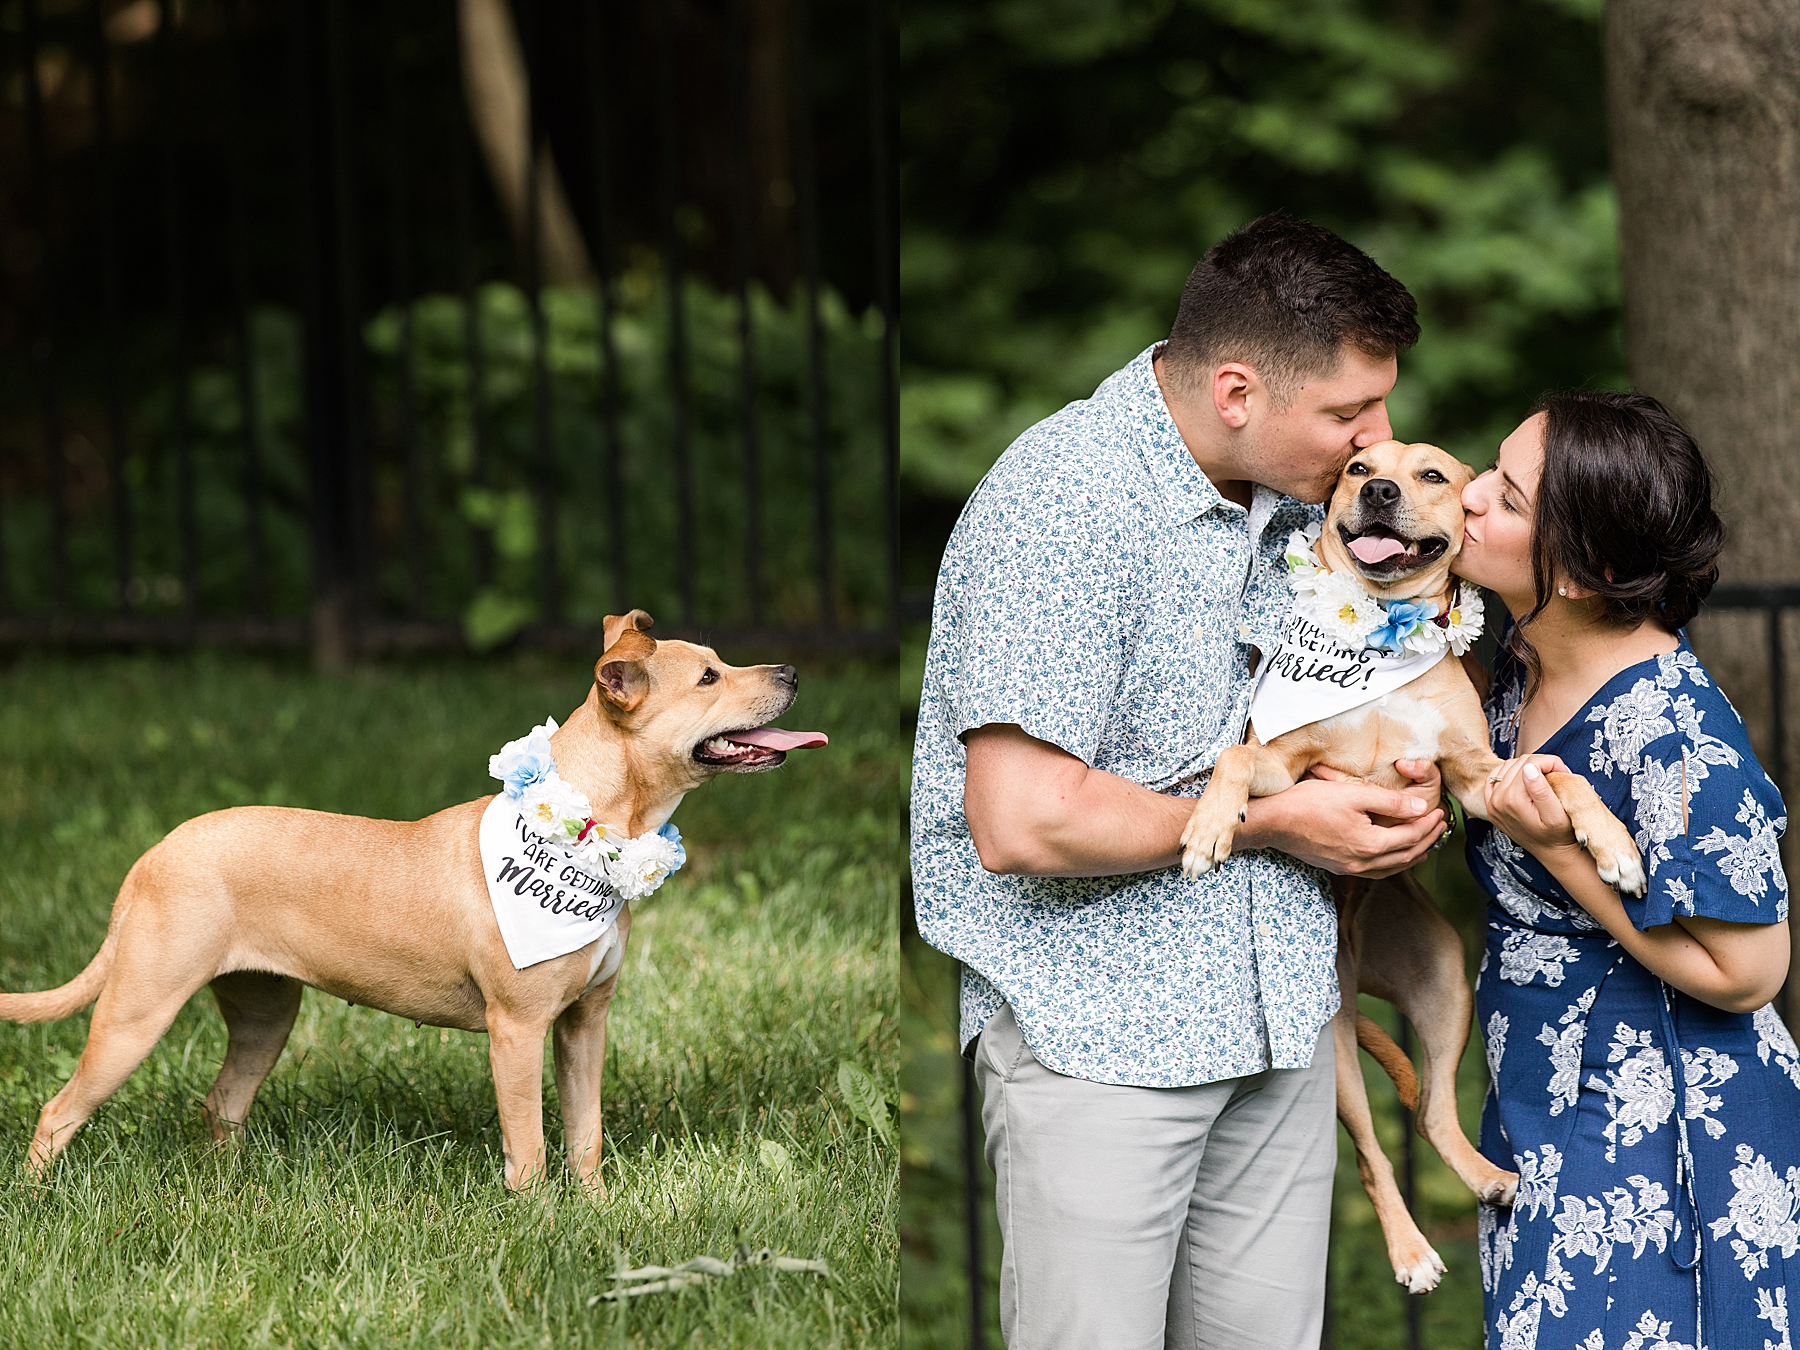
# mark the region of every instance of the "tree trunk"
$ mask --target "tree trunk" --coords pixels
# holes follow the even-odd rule
[[[461,0],[458,11],[466,98],[472,122],[492,180],[516,240],[522,249],[528,248],[530,172],[529,78],[506,0]],[[540,128],[536,130],[538,221],[541,277],[546,284],[590,285],[594,279],[586,248],[567,200],[547,139]]]
[[[1605,48],[1615,180],[1620,204],[1627,343],[1635,385],[1664,402],[1698,439],[1718,479],[1716,504],[1728,530],[1722,582],[1800,582],[1795,543],[1800,533],[1800,7],[1784,0],[1610,0],[1606,7]],[[1765,765],[1773,761],[1767,622],[1761,614],[1714,612],[1695,621],[1693,638],[1748,722]],[[1800,671],[1800,615],[1790,615],[1783,635],[1787,669]],[[1784,1010],[1791,1026],[1800,1025],[1800,981],[1791,980]],[[1786,762],[1800,763],[1790,742]]]

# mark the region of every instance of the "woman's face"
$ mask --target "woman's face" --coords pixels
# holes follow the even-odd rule
[[[1460,577],[1497,593],[1515,615],[1529,612],[1535,602],[1531,550],[1536,493],[1542,467],[1544,414],[1531,415],[1502,442],[1495,465],[1474,479],[1461,493],[1466,514],[1463,546],[1453,569]]]

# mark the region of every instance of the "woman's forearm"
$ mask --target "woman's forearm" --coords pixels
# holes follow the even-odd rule
[[[1685,921],[1681,919],[1640,932],[1631,922],[1617,892],[1601,880],[1586,850],[1571,846],[1540,854],[1539,859],[1579,904],[1634,958],[1664,981],[1701,1001],[1730,1012],[1755,1011],[1773,998],[1786,975],[1789,946],[1786,922],[1772,925],[1737,924],[1708,920]]]

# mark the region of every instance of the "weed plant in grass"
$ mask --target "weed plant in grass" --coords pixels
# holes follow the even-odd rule
[[[286,1053],[262,1090],[241,1143],[215,1148],[198,1112],[224,1051],[223,1023],[202,993],[41,1184],[0,1171],[0,1346],[263,1346],[894,1346],[896,1158],[839,1095],[839,1062],[860,1062],[890,1096],[896,1087],[895,923],[901,862],[899,806],[909,735],[889,670],[806,670],[790,724],[827,730],[833,743],[770,774],[722,778],[691,795],[678,813],[691,863],[651,899],[638,904],[609,1040],[605,1086],[606,1200],[588,1198],[563,1170],[553,1080],[545,1063],[551,1178],[532,1195],[506,1194],[485,1037],[413,1024],[309,990]],[[560,719],[585,697],[590,677],[580,658],[376,667],[329,680],[281,663],[203,654],[175,659],[23,660],[0,672],[0,986],[44,989],[71,978],[99,946],[117,887],[133,860],[172,826],[206,810],[257,801],[407,819],[490,792],[486,756],[551,713]],[[56,1023],[0,1026],[0,1150],[20,1162],[40,1107],[68,1077],[86,1037],[86,1014]],[[739,1242],[830,1262],[830,1279],[756,1267],[692,1292],[589,1306],[618,1262],[672,1264],[702,1253],[726,1257]]]

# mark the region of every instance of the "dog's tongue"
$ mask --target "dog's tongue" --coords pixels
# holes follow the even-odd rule
[[[1371,565],[1406,551],[1405,546],[1399,541],[1390,537],[1366,535],[1350,541],[1348,547],[1359,561]]]
[[[790,731],[770,726],[725,735],[723,739],[733,743],[784,752],[798,749],[822,747],[828,744],[828,737],[823,733]]]

